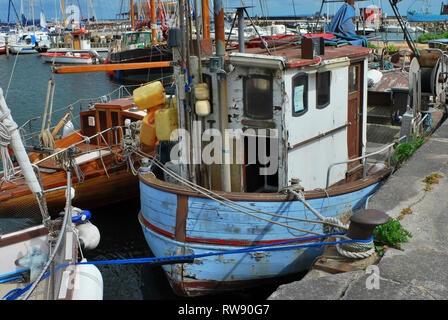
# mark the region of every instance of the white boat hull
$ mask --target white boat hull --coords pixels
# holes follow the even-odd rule
[[[20,54],[34,54],[38,52],[33,48],[35,47],[29,47],[15,46],[11,46],[9,49],[11,53],[15,54],[19,53]]]
[[[93,60],[92,58],[87,58],[89,59],[79,57],[69,56],[56,56],[56,57],[45,55],[41,55],[45,62],[52,63],[61,64],[92,64]]]

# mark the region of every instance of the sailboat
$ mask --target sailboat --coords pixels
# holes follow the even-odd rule
[[[29,160],[18,131],[18,127],[12,118],[0,87],[0,128],[2,135],[2,160],[6,165],[5,172],[10,180],[18,174],[16,168],[12,168],[4,142],[8,142],[17,158],[25,181],[27,186],[35,198],[35,205],[38,209],[34,211],[30,208],[23,209],[19,214],[10,213],[0,217],[0,297],[4,300],[28,299],[37,300],[90,300],[103,299],[103,278],[97,267],[89,264],[77,265],[79,261],[88,262],[79,255],[82,250],[80,244],[83,240],[83,234],[90,233],[89,237],[99,237],[98,229],[89,222],[90,214],[77,208],[72,207],[71,199],[75,196],[71,187],[71,167],[67,171],[67,183],[64,188],[66,196],[65,209],[61,206],[63,219],[51,219],[46,202],[46,196],[39,179],[39,169],[35,170]]]
[[[240,46],[238,52],[226,53],[222,1],[214,0],[216,52],[210,56],[201,55],[197,68],[187,62],[185,38],[172,41],[176,90],[177,108],[166,108],[155,111],[155,127],[165,132],[164,137],[160,136],[156,156],[146,155],[147,159],[139,171],[141,209],[138,216],[146,241],[156,257],[177,256],[194,257],[194,263],[165,265],[163,269],[174,291],[181,296],[199,296],[241,289],[292,277],[306,270],[323,250],[318,241],[328,232],[327,227],[343,227],[349,217],[357,211],[378,188],[391,171],[387,163],[372,164],[366,151],[367,105],[366,96],[369,49],[361,46],[318,46],[322,39],[302,39],[302,44],[284,43],[271,50],[262,45],[252,48]],[[144,97],[165,97],[162,86],[151,83],[134,92],[134,100],[138,107],[150,111],[153,105],[144,101]],[[179,22],[183,23],[184,1],[179,1]]]
[[[41,10],[40,15],[40,19],[37,20],[33,18],[31,21],[26,19],[22,13],[22,25],[26,27],[31,29],[23,32],[16,42],[10,45],[10,49],[11,53],[16,54],[33,54],[39,52],[44,52],[50,47],[51,43],[48,29],[46,29],[46,21],[44,13]]]
[[[40,170],[40,178],[43,189],[47,191],[47,205],[49,213],[52,217],[57,216],[65,200],[63,187],[66,179],[63,158],[64,153],[71,149],[75,150],[73,155],[74,167],[73,185],[78,195],[73,201],[74,206],[90,209],[123,200],[138,197],[138,180],[134,174],[131,162],[140,160],[135,157],[128,158],[126,154],[126,136],[137,130],[137,123],[145,117],[146,113],[134,108],[132,98],[123,96],[123,88],[107,95],[94,99],[89,99],[91,104],[88,110],[79,111],[80,127],[75,129],[70,117],[71,113],[67,113],[50,131],[52,104],[53,98],[50,92],[54,92],[55,81],[50,79],[47,92],[47,99],[40,132],[26,132],[26,149],[29,153],[29,158],[33,165]],[[0,173],[0,218],[12,214],[20,214],[23,210],[32,208],[34,204],[33,195],[24,183],[23,179],[17,179],[13,181],[4,181],[5,173]],[[32,127],[34,119],[30,119],[21,128]],[[69,108],[80,107],[81,102],[70,104]],[[36,136],[40,136],[38,145],[35,141]]]

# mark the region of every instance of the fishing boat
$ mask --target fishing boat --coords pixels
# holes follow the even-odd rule
[[[64,191],[59,189],[65,184],[65,175],[63,155],[68,148],[74,148],[74,162],[73,187],[78,195],[73,201],[73,205],[81,208],[90,209],[138,196],[138,182],[131,162],[140,160],[128,154],[124,151],[128,147],[125,143],[126,136],[138,129],[138,124],[147,113],[134,108],[132,97],[127,97],[124,90],[117,90],[114,99],[104,96],[89,101],[89,108],[83,110],[80,106],[81,102],[68,105],[67,113],[56,126],[50,126],[52,113],[52,103],[46,104],[40,132],[23,133],[30,161],[41,171],[40,176],[44,190],[52,190],[46,194],[49,212],[51,216],[57,215],[59,208],[65,203]],[[20,179],[13,181],[2,181],[4,174],[0,174],[0,216],[14,213],[19,214],[24,210],[33,206],[33,195]],[[71,114],[72,108],[79,108],[79,118],[80,128],[75,130]],[[21,130],[28,127],[32,127],[33,118],[21,126]],[[55,90],[49,81],[47,97]]]
[[[436,22],[447,21],[448,19],[448,15],[444,14],[445,15],[439,15],[431,14],[419,13],[415,11],[408,11],[406,16],[408,22]]]
[[[64,64],[92,64],[94,60],[93,55],[88,53],[86,54],[78,52],[48,52],[44,53],[40,53],[40,55],[44,61],[49,63]]]
[[[263,46],[251,48],[240,46],[238,52],[226,53],[222,1],[214,0],[216,53],[210,56],[201,55],[199,69],[185,63],[186,58],[182,53],[182,42],[174,44],[174,71],[177,105],[181,107],[155,111],[155,127],[169,132],[160,137],[156,157],[148,155],[139,171],[141,211],[138,216],[146,241],[156,257],[187,255],[194,258],[194,263],[180,263],[162,267],[173,289],[180,296],[198,296],[242,289],[294,276],[306,270],[323,250],[322,246],[313,246],[332,223],[339,225],[359,209],[378,188],[391,171],[387,163],[371,163],[366,148],[367,114],[367,74],[370,49],[359,46],[323,46],[320,38],[302,39],[302,44],[285,42],[270,50]],[[163,96],[163,92],[149,85],[134,93],[134,101],[143,108],[152,106],[141,102],[143,96]],[[304,246],[285,247],[285,242]],[[184,13],[181,0],[179,12]]]
[[[407,15],[407,21],[412,22],[440,22],[448,20],[448,9],[447,11],[448,6],[442,2],[441,7],[440,14],[432,14],[429,12],[430,4],[430,0],[423,0],[424,4],[422,6],[421,10],[417,11],[418,10],[408,10]]]
[[[121,40],[108,56],[106,63],[114,64],[147,62],[172,61],[172,52],[164,40],[169,28],[166,24],[165,11],[162,5],[169,5],[173,8],[173,2],[158,2],[157,8],[154,0],[140,4],[136,4],[131,0],[130,2],[131,10],[130,14],[131,18],[131,31],[123,33]],[[172,74],[172,67],[162,67],[160,68],[153,68],[148,70],[140,69],[109,71],[108,74],[117,81],[136,83],[145,83],[154,79],[158,79],[165,76],[169,79]],[[141,20],[135,23],[135,12],[142,12],[143,16],[148,17],[149,24],[151,28],[148,30]],[[157,25],[157,21],[157,17],[161,25]],[[164,80],[168,84],[169,80]],[[134,7],[139,8],[136,11]]]
[[[18,214],[11,212],[0,217],[0,254],[2,258],[0,262],[0,296],[4,300],[28,299],[35,300],[92,300],[103,299],[103,281],[101,273],[95,266],[87,264],[77,265],[81,261],[86,263],[79,254],[83,250],[80,245],[86,232],[93,236],[99,237],[98,229],[89,222],[90,213],[72,207],[71,200],[73,195],[71,185],[70,170],[67,170],[67,183],[64,188],[67,197],[65,206],[61,206],[63,218],[51,219],[46,203],[46,197],[38,176],[39,170],[35,171],[27,156],[15,123],[5,102],[2,89],[0,89],[0,129],[2,136],[2,160],[9,174],[8,179],[13,179],[18,173],[15,168],[11,167],[6,147],[10,144],[18,160],[22,175],[28,189],[33,195],[38,214],[29,208],[24,210]]]
[[[170,48],[165,44],[152,44],[152,31],[131,31],[123,34],[122,36],[120,48],[111,52],[105,63],[111,64],[132,63],[149,62],[168,61],[172,61],[172,53]],[[118,81],[133,83],[145,83],[155,78],[159,78],[164,75],[169,77],[172,73],[172,67],[163,67],[161,68],[151,69],[150,71],[143,69],[137,69],[113,71],[107,72],[111,77]]]
[[[67,54],[74,54],[92,55],[97,58],[101,60],[107,55],[108,48],[94,47],[92,46],[94,42],[93,43],[92,33],[88,31],[83,27],[82,27],[77,30],[69,33],[65,41],[61,43],[61,33],[50,34],[50,38],[52,39],[52,43],[51,48],[46,53],[55,53],[59,55],[62,53]]]

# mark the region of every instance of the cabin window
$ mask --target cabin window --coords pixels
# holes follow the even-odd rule
[[[271,77],[258,75],[245,77],[243,86],[244,94],[244,112],[245,116],[251,118],[264,120],[273,118],[273,82]]]
[[[357,92],[359,89],[359,81],[358,76],[359,78],[359,73],[358,71],[359,65],[353,65],[349,67],[349,86],[348,84],[349,89],[349,93]]]
[[[322,109],[326,107],[330,104],[330,95],[331,71],[328,71],[324,72],[318,72],[316,75],[316,91],[317,109]]]
[[[304,73],[300,73],[293,77],[292,82],[292,95],[293,99],[292,100],[293,104],[292,107],[292,116],[300,116],[305,113],[308,109],[308,74]]]

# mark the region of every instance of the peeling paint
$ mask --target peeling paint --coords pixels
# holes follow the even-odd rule
[[[271,256],[271,255],[265,252],[251,252],[250,254],[252,258],[256,259],[257,263],[258,262],[261,260]]]

